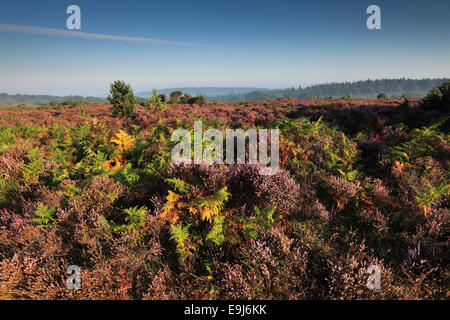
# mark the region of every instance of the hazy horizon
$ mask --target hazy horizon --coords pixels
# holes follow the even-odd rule
[[[314,83],[305,85],[295,85],[284,87],[259,87],[237,86],[184,86],[176,87],[154,88],[149,88],[146,90],[136,90],[132,88],[135,95],[139,95],[139,93],[148,93],[155,89],[159,92],[162,92],[166,90],[170,90],[201,88],[242,88],[255,89],[255,91],[265,90],[269,90],[288,89],[293,87],[297,88],[300,86],[303,88],[309,87],[317,85],[321,85],[335,83],[351,83],[360,81],[373,80],[384,80],[381,78],[379,79],[360,79],[353,81],[331,82],[333,81]],[[105,93],[101,94],[80,94],[76,93],[60,94],[53,94],[46,92],[9,92],[0,90],[0,94],[5,93],[9,95],[40,95],[63,96],[68,96],[99,97],[104,98],[109,95],[109,87],[110,83],[108,83],[106,89]],[[407,79],[417,80],[434,79],[438,79],[437,77],[435,78],[404,78]],[[393,80],[403,78],[393,78]],[[450,77],[441,77],[446,79]]]
[[[202,95],[206,97],[212,97],[227,96],[231,94],[243,94],[253,92],[258,92],[282,90],[296,89],[300,86],[294,86],[282,88],[275,88],[239,87],[235,86],[231,87],[209,86],[204,87],[184,87],[162,88],[156,88],[158,93],[167,95],[171,92],[177,90],[196,96],[198,95]],[[387,79],[361,79],[356,81],[344,82],[327,82],[301,86],[302,89],[307,89],[325,85],[335,84],[339,85],[342,84],[357,85],[358,82],[373,81],[373,82],[387,80],[395,81],[398,80],[406,80],[419,81],[428,80],[432,82],[438,80],[448,80],[449,76],[442,78],[429,78],[415,79],[409,78]],[[7,94],[11,96],[17,95],[21,95],[25,96],[29,95],[42,96],[63,97],[78,96],[86,98],[99,98],[106,99],[109,94],[109,85],[107,93],[95,95],[73,94],[66,94],[32,93],[22,92],[12,93],[4,92],[0,90],[0,94]],[[416,94],[420,93],[425,94],[434,87],[437,87],[438,85],[429,84],[429,88],[422,90],[416,91],[408,89],[397,91],[388,90],[383,93],[411,93]],[[134,94],[138,97],[143,98],[151,97],[153,88],[152,89],[139,91],[133,90]],[[214,93],[210,93],[211,89],[213,89]],[[324,95],[331,95],[327,93]]]

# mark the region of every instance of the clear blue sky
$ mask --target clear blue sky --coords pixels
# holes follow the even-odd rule
[[[0,23],[66,30],[66,8],[73,3],[81,7],[81,32],[118,36],[149,38],[192,43],[196,45],[150,43],[13,32],[0,29],[0,92],[21,93],[106,95],[110,81],[121,79],[131,83],[135,91],[184,86],[221,86],[286,87],[336,81],[350,81],[364,79],[410,77],[450,77],[450,0],[418,1],[413,0],[365,1],[271,0],[245,1],[189,0],[141,1],[132,0],[122,1],[49,0],[39,1],[2,0],[0,6]],[[371,3],[381,7],[381,30],[367,30],[366,25],[366,9]]]

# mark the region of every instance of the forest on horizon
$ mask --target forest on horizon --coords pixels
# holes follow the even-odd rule
[[[384,93],[389,97],[397,98],[403,95],[407,97],[422,97],[426,95],[428,91],[440,85],[448,80],[447,78],[438,79],[385,79],[350,82],[318,84],[302,88],[302,86],[283,89],[259,89],[247,92],[251,88],[244,88],[244,92],[239,92],[237,87],[212,88],[208,87],[191,88],[176,88],[159,90],[159,92],[169,94],[180,89],[185,93],[196,95],[202,94],[207,100],[212,101],[216,100],[226,102],[268,100],[291,98],[300,99],[308,99],[318,97],[331,97],[338,98],[350,94],[356,98],[376,98],[380,93]],[[0,93],[0,105],[32,105],[47,104],[52,102],[79,101],[83,101],[87,103],[106,103],[107,99],[102,97],[64,96],[40,95],[18,94],[12,95],[5,93]],[[230,93],[213,95],[207,93],[214,92],[225,92],[228,88]],[[146,100],[144,96],[139,99],[141,93],[138,93],[138,100]]]

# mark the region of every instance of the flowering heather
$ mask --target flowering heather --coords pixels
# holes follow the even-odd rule
[[[134,114],[111,118],[108,105],[41,107],[0,107],[0,299],[448,299],[450,218],[450,149],[448,108],[430,105],[434,99],[305,100],[281,99],[240,103],[170,104],[158,110],[138,105]],[[192,129],[194,122],[201,120],[206,128],[280,129],[280,168],[275,175],[261,175],[259,165],[175,165],[171,162],[172,132],[178,128]],[[70,265],[78,265],[81,271],[81,290],[68,290],[66,269]],[[381,273],[381,288],[376,290],[367,287],[367,269],[375,265]]]

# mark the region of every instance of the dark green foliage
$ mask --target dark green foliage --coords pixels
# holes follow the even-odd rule
[[[116,81],[110,85],[110,94],[107,99],[112,104],[111,108],[111,112],[113,116],[122,116],[131,114],[135,112],[137,101],[134,95],[130,85],[125,83],[124,81]]]
[[[51,101],[49,104],[49,106],[54,107],[60,107],[61,105],[62,104],[56,101]]]
[[[185,93],[184,96],[181,97],[180,102],[180,103],[185,104],[191,104],[192,102],[192,96],[189,94]]]
[[[167,103],[168,102],[167,97],[167,95],[165,94],[161,94],[158,96],[160,100],[164,103]]]
[[[448,77],[442,79],[384,79],[337,83],[318,84],[303,88],[302,87],[270,90],[257,90],[247,93],[235,93],[223,95],[208,95],[208,100],[229,101],[267,100],[292,98],[301,99],[307,99],[318,96],[323,97],[329,96],[338,97],[344,96],[350,92],[357,98],[375,98],[379,92],[383,92],[390,96],[400,97],[404,92],[410,97],[423,97],[432,88],[440,85],[444,82],[448,81]]]
[[[180,91],[174,91],[170,94],[170,98],[169,102],[172,104],[174,104],[178,103],[179,100],[182,95],[182,92]]]
[[[153,89],[153,96],[149,98],[147,102],[144,105],[157,112],[161,112],[165,110],[167,105],[166,106],[165,100],[163,101],[160,94],[159,96],[158,93],[156,89]]]
[[[63,105],[66,105],[70,107],[71,108],[82,107],[88,105],[86,104],[90,104],[86,101],[82,100],[66,100],[60,103]]]
[[[193,99],[193,103],[200,105],[204,105],[206,102],[206,100],[204,96],[200,95],[201,96],[198,96],[194,98]]]
[[[352,94],[350,93],[348,93],[347,96],[341,98],[347,101],[348,102],[350,102],[354,100],[354,98]]]
[[[193,97],[189,94],[183,94],[185,95],[181,97],[180,102],[180,103],[187,104],[195,104],[202,105],[206,103],[206,101],[205,97],[201,95],[199,96]]]
[[[61,96],[39,95],[31,95],[23,94],[9,95],[5,93],[0,93],[0,105],[33,105],[48,104],[51,102],[58,102],[62,105],[70,105],[72,104],[67,102],[72,101],[84,101],[90,104],[96,104],[105,103],[107,99],[97,97],[67,96]]]
[[[422,104],[425,108],[446,111],[450,111],[450,79],[437,88],[433,88],[423,100]]]

